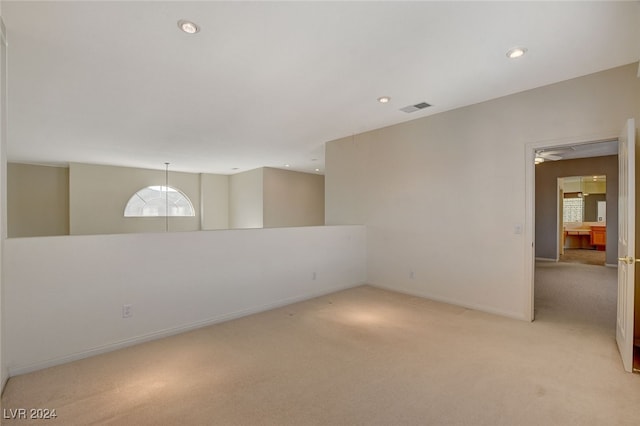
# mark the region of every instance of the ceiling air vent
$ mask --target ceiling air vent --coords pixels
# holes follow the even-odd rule
[[[432,106],[426,102],[422,102],[414,105],[410,105],[402,108],[400,110],[406,113],[410,113]]]

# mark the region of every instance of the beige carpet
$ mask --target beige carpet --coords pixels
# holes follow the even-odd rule
[[[536,266],[535,315],[539,320],[556,324],[582,328],[587,327],[600,328],[603,333],[609,333],[615,340],[615,332],[617,297],[617,268],[579,264],[541,262]]]
[[[554,285],[537,282],[538,292],[546,296],[539,304],[537,321],[531,323],[514,320],[364,286],[199,330],[10,379],[2,401],[3,408],[56,408],[58,417],[53,421],[6,421],[2,424],[121,425],[556,425],[637,425],[640,418],[640,377],[623,372],[608,314],[598,315],[603,321],[582,321],[584,315],[553,310]],[[589,269],[581,271],[587,280],[595,274]],[[547,267],[537,277],[554,275]],[[569,308],[584,303],[580,297]]]
[[[606,252],[602,251],[585,249],[565,249],[563,254],[559,255],[559,261],[562,262],[574,263],[587,264],[595,265],[604,266],[606,261]]]

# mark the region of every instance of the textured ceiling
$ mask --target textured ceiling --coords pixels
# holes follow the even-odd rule
[[[170,161],[172,170],[228,174],[263,166],[281,167],[289,163],[292,169],[306,171],[324,167],[324,142],[637,61],[640,53],[640,5],[636,2],[131,2],[2,2],[2,12],[9,39],[8,155],[9,161],[60,164],[71,162],[97,163],[162,169]],[[178,19],[191,19],[201,26],[200,33],[190,36],[178,30]],[[527,55],[517,60],[506,59],[506,50],[519,44],[528,47]],[[399,108],[424,101],[434,106],[408,115]],[[375,100],[381,96],[391,96],[391,102],[382,105]]]

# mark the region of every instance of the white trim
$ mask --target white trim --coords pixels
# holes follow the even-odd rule
[[[473,310],[490,314],[497,315],[514,319],[528,321],[528,319],[521,313],[497,309],[481,304],[466,303],[455,299],[437,296],[435,296],[427,292],[415,291],[410,291],[402,289],[399,289],[393,286],[369,283],[367,284],[373,287],[378,288],[412,296],[420,297],[425,299],[448,304],[459,307]]]
[[[523,315],[529,321],[534,321],[534,282],[535,260],[535,229],[534,225],[535,219],[535,165],[534,163],[536,146],[528,144],[525,149],[525,214],[524,237],[524,270],[525,274],[524,281],[525,285],[523,301]]]
[[[560,260],[557,259],[549,258],[538,257],[535,257],[535,261],[547,262],[551,262],[556,263]]]
[[[560,190],[564,191],[564,185],[561,185],[561,177],[557,177],[556,180],[556,238],[556,253],[558,260],[564,252],[564,248],[561,243],[562,238],[560,236],[561,231],[564,226],[564,218],[560,214],[561,205],[559,204],[564,201],[560,199]],[[564,205],[562,213],[564,214]]]
[[[234,312],[213,317],[208,319],[170,328],[99,346],[90,349],[64,356],[51,359],[44,361],[9,369],[9,377],[15,376],[90,357],[150,341],[175,335],[196,329],[220,323],[285,306],[344,290],[364,285],[366,283],[357,283],[355,284],[338,286],[321,291],[287,298],[274,302]]]
[[[1,162],[0,167],[3,176],[0,180],[2,187],[0,192],[3,196],[0,218],[1,227],[0,231],[0,244],[2,247],[0,250],[0,316],[3,316],[0,320],[0,395],[4,392],[5,386],[10,376],[6,364],[6,346],[4,337],[6,328],[3,311],[4,301],[1,296],[4,295],[4,276],[3,259],[4,241],[7,235],[6,208],[6,169],[7,165],[6,156],[6,149],[7,99],[7,45],[6,28],[2,16],[0,16],[0,43],[3,47],[3,55],[2,62],[4,66],[0,71],[0,77],[5,89],[3,98],[1,99],[0,112],[2,115],[2,125],[0,125]]]
[[[191,217],[195,217],[196,213],[191,200],[184,192],[176,187],[168,185],[149,185],[138,190],[130,197],[125,205],[123,216],[125,218],[164,218]],[[126,214],[129,207],[133,200],[137,200],[137,198],[143,201],[145,205],[149,204],[149,201],[160,200],[164,202],[165,214],[162,215],[158,214],[149,215],[144,213],[144,207],[134,214]],[[190,209],[191,214],[181,215],[183,214],[175,215],[169,214],[169,205],[168,196],[169,192],[175,192],[181,195]],[[138,194],[148,190],[158,192],[161,194],[164,192],[164,197],[160,196],[146,199]]]

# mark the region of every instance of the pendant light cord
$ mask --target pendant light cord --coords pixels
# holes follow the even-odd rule
[[[166,202],[165,209],[165,220],[166,232],[170,231],[169,230],[169,202],[168,198],[169,188],[169,178],[168,174],[169,162],[165,162],[165,204]]]

